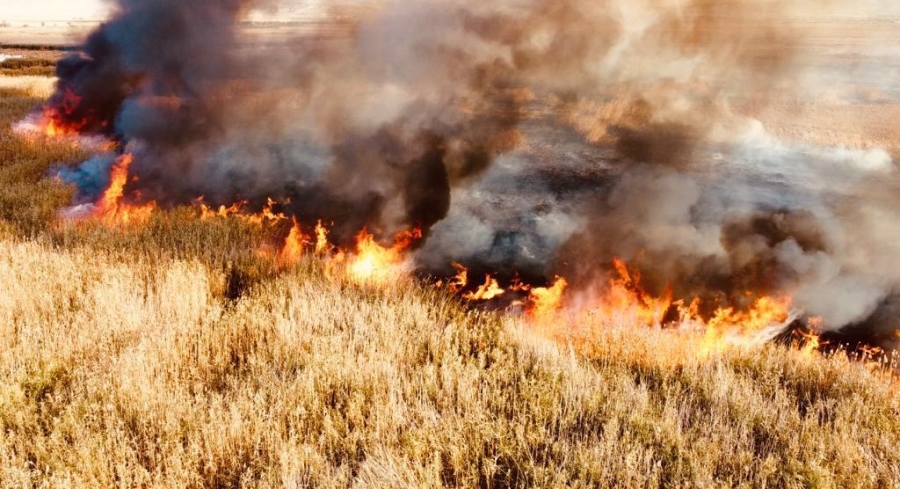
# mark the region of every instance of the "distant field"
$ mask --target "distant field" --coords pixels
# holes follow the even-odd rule
[[[17,23],[11,26],[0,27],[0,48],[5,45],[40,46],[55,47],[77,45],[99,22],[76,22],[43,26],[38,22],[32,22],[25,26],[21,23]],[[242,26],[244,31],[247,35],[269,37],[292,36],[313,31],[329,33],[333,35],[347,34],[346,26],[340,21],[324,21],[320,19],[308,19],[289,22],[269,22],[247,23]]]
[[[0,27],[0,45],[40,45],[57,46],[77,44],[97,24],[95,22],[75,23],[63,25],[46,26],[42,27],[39,22],[29,23],[27,27],[22,24],[18,24],[8,27]]]

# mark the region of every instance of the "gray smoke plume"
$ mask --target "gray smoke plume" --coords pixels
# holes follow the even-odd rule
[[[823,316],[828,327],[890,322],[900,271],[893,261],[898,234],[890,222],[898,181],[891,157],[883,151],[828,148],[776,140],[755,118],[780,97],[803,97],[815,75],[800,69],[811,64],[806,40],[816,25],[791,20],[826,7],[842,6],[840,1],[589,0],[415,1],[376,3],[340,23],[307,23],[293,31],[264,35],[239,23],[250,8],[277,8],[279,3],[229,0],[118,0],[116,14],[87,39],[81,52],[59,63],[59,90],[49,103],[56,117],[86,133],[102,133],[129,143],[135,152],[136,190],[164,206],[185,204],[201,196],[214,205],[246,199],[260,206],[268,197],[292,202],[285,208],[303,222],[333,221],[337,240],[347,242],[363,226],[387,234],[420,225],[426,237],[415,256],[424,272],[443,273],[456,260],[480,270],[547,280],[560,273],[579,289],[606,280],[613,257],[625,258],[641,269],[651,292],[671,287],[679,298],[701,297],[706,307],[745,305],[747,294],[790,294],[809,315]]]

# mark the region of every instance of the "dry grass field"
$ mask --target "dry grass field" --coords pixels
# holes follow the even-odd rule
[[[693,339],[617,325],[597,330],[570,349],[545,342],[516,320],[465,311],[456,301],[408,280],[391,289],[373,289],[326,277],[318,263],[306,261],[280,276],[259,283],[239,301],[226,298],[226,274],[195,259],[167,259],[151,252],[99,251],[90,247],[59,248],[43,242],[6,237],[0,244],[0,280],[7,286],[0,298],[2,354],[0,358],[0,478],[7,487],[439,487],[670,487],[675,486],[888,487],[900,480],[900,423],[890,383],[857,364],[811,357],[775,346],[692,361],[686,354]]]
[[[140,229],[111,229],[95,224],[60,225],[56,212],[70,202],[72,190],[47,177],[54,164],[84,160],[85,151],[66,142],[20,137],[10,129],[52,89],[49,78],[0,76],[0,487],[896,487],[900,480],[900,391],[887,368],[770,345],[698,357],[698,335],[601,321],[591,327],[554,332],[553,339],[519,317],[470,311],[460,299],[408,276],[391,288],[360,284],[334,273],[312,256],[289,267],[277,266],[258,252],[287,230],[259,228],[237,219],[196,220],[188,208],[159,213]],[[809,127],[785,126],[781,132],[801,139],[823,137],[823,127],[851,123],[843,112],[825,107]],[[873,124],[887,141],[892,135],[880,122]]]

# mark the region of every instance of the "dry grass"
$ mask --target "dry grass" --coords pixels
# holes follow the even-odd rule
[[[283,228],[266,233],[232,221],[195,222],[182,210],[160,215],[143,230],[110,231],[96,226],[57,228],[52,210],[66,202],[70,191],[45,178],[49,165],[84,157],[77,149],[17,139],[6,128],[37,101],[19,92],[6,91],[0,99],[0,456],[0,484],[4,487],[614,487],[890,487],[900,482],[900,406],[888,378],[837,358],[823,359],[772,346],[699,359],[692,355],[698,338],[673,332],[608,325],[569,336],[569,342],[550,342],[517,319],[468,311],[454,299],[409,279],[389,288],[370,288],[328,275],[314,258],[283,271],[252,251],[283,236]]]
[[[29,58],[20,58],[8,59],[0,63],[0,75],[5,76],[37,76],[50,77],[55,74],[55,70],[56,60],[53,59]]]
[[[544,341],[515,320],[467,312],[452,300],[407,281],[392,289],[372,289],[327,277],[313,261],[260,284],[236,302],[225,297],[226,276],[195,261],[159,260],[124,251],[113,255],[89,249],[55,250],[36,243],[5,239],[0,244],[0,283],[10,285],[0,297],[0,424],[0,478],[12,488],[46,483],[54,487],[160,486],[368,487],[451,486],[463,487],[741,485],[837,487],[885,487],[900,479],[900,422],[890,385],[858,365],[801,356],[776,346],[691,362],[672,333],[611,328],[595,333],[577,356]]]
[[[21,95],[42,99],[52,94],[54,90],[56,79],[44,76],[0,76],[0,90],[3,90],[5,97],[21,98]]]

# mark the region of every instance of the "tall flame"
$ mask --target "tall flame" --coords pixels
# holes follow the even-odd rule
[[[609,281],[607,294],[600,300],[600,308],[611,313],[624,313],[635,317],[639,323],[654,326],[659,326],[672,305],[673,299],[671,290],[667,289],[664,295],[660,297],[654,297],[642,289],[641,282],[641,276],[639,270],[630,268],[621,258],[615,258],[612,263],[618,275]]]
[[[568,282],[563,278],[557,276],[554,282],[550,287],[540,287],[531,289],[529,299],[530,305],[528,312],[532,319],[545,320],[554,316],[561,308],[564,294],[568,286]]]
[[[308,236],[304,235],[298,222],[294,218],[292,227],[285,241],[285,245],[281,254],[281,259],[284,263],[291,264],[298,262],[301,258],[304,252],[304,247],[309,241]]]
[[[155,201],[140,205],[135,205],[125,202],[125,188],[129,181],[129,170],[134,158],[132,154],[125,154],[116,159],[111,168],[109,185],[95,205],[94,212],[104,223],[111,225],[119,225],[140,224],[146,222],[151,216],[156,207]]]
[[[316,225],[315,230],[316,241],[315,252],[318,255],[322,255],[327,254],[330,248],[330,245],[328,241],[328,230],[323,224],[321,220],[319,220]]]

